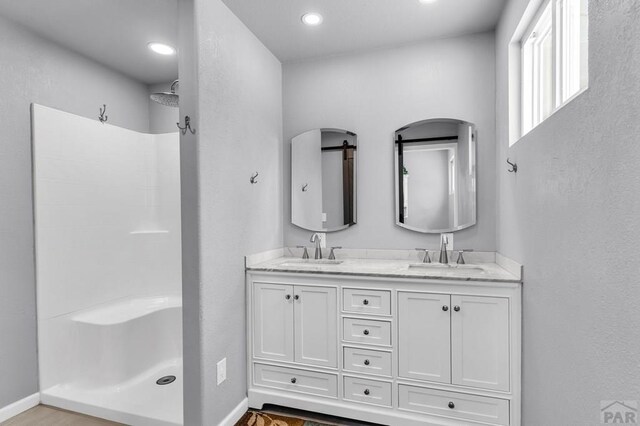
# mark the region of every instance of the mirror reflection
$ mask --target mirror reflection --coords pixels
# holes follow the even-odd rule
[[[292,199],[292,223],[304,229],[319,232],[333,232],[348,228],[356,223],[356,171],[357,135],[349,131],[338,129],[314,129],[292,138],[291,149],[292,185],[291,189]]]
[[[395,132],[395,155],[396,223],[400,226],[417,232],[430,233],[450,232],[470,227],[476,223],[476,145],[475,126],[468,122],[452,119],[433,119],[418,122],[405,126]]]

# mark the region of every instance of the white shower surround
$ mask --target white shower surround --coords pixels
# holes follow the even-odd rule
[[[182,423],[181,255],[179,141],[177,133],[155,135],[136,132],[34,104],[32,108],[32,123],[36,241],[37,300],[40,389],[42,402],[129,424],[177,425]],[[160,376],[177,375],[179,379],[171,385],[159,386],[154,383]]]

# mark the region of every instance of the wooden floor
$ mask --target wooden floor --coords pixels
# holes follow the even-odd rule
[[[116,423],[101,419],[46,406],[39,405],[18,415],[4,422],[0,423],[1,426],[117,426],[122,424]]]

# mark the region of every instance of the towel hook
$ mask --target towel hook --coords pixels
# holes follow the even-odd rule
[[[512,163],[509,159],[508,157],[506,161],[511,167],[512,168],[507,171],[510,173],[517,173],[518,169],[518,167],[516,163]]]
[[[250,183],[253,184],[257,184],[258,182],[257,178],[259,174],[258,172],[254,172],[256,173],[250,177]]]
[[[186,135],[188,129],[188,131],[192,133],[190,134],[195,134],[196,130],[191,128],[190,122],[190,118],[189,116],[185,116],[185,126],[181,127],[179,122],[177,123],[176,124],[180,131],[181,131],[182,135]]]
[[[108,120],[108,116],[105,115],[106,111],[106,104],[103,104],[103,107],[101,108],[100,109],[99,121],[104,124]]]
[[[307,183],[303,185],[302,188],[302,192],[307,192],[308,190],[308,183]]]

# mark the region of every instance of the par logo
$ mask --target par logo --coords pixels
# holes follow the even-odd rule
[[[601,401],[601,423],[606,424],[637,424],[638,405],[637,401]]]

